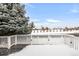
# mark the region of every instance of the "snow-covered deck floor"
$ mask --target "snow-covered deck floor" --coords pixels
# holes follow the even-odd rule
[[[31,45],[27,46],[22,50],[19,52],[14,53],[9,55],[10,56],[75,56],[79,55],[79,51],[75,50],[76,49],[70,48],[68,45],[62,44],[58,45]]]

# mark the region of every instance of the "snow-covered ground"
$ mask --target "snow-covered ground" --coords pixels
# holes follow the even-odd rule
[[[76,49],[71,48],[67,45],[63,44],[58,44],[60,45],[31,45],[27,46],[22,50],[19,52],[14,53],[9,55],[10,56],[75,56],[79,55],[79,51],[75,50]]]

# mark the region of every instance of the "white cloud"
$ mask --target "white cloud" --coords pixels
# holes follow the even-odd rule
[[[38,22],[40,20],[34,19],[29,20],[33,22]]]
[[[41,28],[42,23],[36,23],[38,22],[34,23],[36,29],[37,28]]]
[[[51,19],[46,19],[47,22],[52,23],[56,23],[63,22],[61,20],[57,20]]]
[[[79,10],[77,9],[72,9],[71,12],[74,13],[79,13]]]
[[[35,23],[35,27],[37,28],[41,28],[41,26],[46,27],[52,28],[63,27],[63,25],[61,24],[52,23],[54,24],[46,22],[45,22],[41,23]]]
[[[71,9],[70,10],[71,13],[79,13],[79,10],[78,5],[73,5],[73,8]]]
[[[30,22],[39,23],[41,21],[38,19],[30,19]]]
[[[41,28],[41,26],[52,28],[54,27],[58,27],[61,26],[56,23],[61,23],[63,21],[59,20],[47,19],[43,22],[42,22],[38,19],[32,19],[29,21],[34,22],[36,28]]]
[[[28,21],[33,22],[34,22],[34,24],[36,28],[40,28],[41,26],[42,24],[43,26],[42,22],[41,24],[39,19],[31,19]]]
[[[47,27],[45,26],[49,26],[49,23],[45,22],[34,22],[36,28],[41,28],[42,26]]]
[[[38,22],[40,23],[34,23],[36,28],[41,28],[41,26],[46,27],[48,27],[52,29],[53,28],[63,28],[67,26],[68,27],[74,27],[74,24],[70,24],[58,23],[48,23],[46,22],[42,23]],[[76,26],[76,25],[75,24],[75,26]]]

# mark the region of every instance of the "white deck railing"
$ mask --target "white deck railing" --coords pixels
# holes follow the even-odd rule
[[[17,37],[17,44],[30,44],[31,38],[30,36],[32,35],[16,35]]]
[[[30,35],[14,35],[12,36],[0,36],[0,48],[8,48],[8,49],[12,46],[18,44],[30,44]]]
[[[9,46],[8,45],[8,36],[0,36],[0,46],[1,48]]]
[[[56,40],[55,41],[56,37],[58,41],[58,39],[63,39],[65,44],[69,45],[69,46],[74,48],[78,50],[79,44],[79,37],[77,37],[70,35],[60,35],[53,37],[55,35],[50,36],[52,35],[42,36],[44,35],[14,35],[10,36],[0,36],[0,48],[6,48],[10,49],[11,46],[18,44],[56,44],[52,42],[54,38],[55,42]],[[34,39],[38,40],[39,41],[34,41]],[[60,37],[60,38],[57,37],[61,36]],[[45,41],[45,42],[44,43],[44,41]]]

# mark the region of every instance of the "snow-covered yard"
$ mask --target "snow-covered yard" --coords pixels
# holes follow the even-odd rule
[[[10,56],[75,56],[79,55],[79,51],[69,47],[69,46],[64,44],[61,44],[57,45],[31,45],[27,46],[22,50],[19,52],[14,53],[9,55]]]

